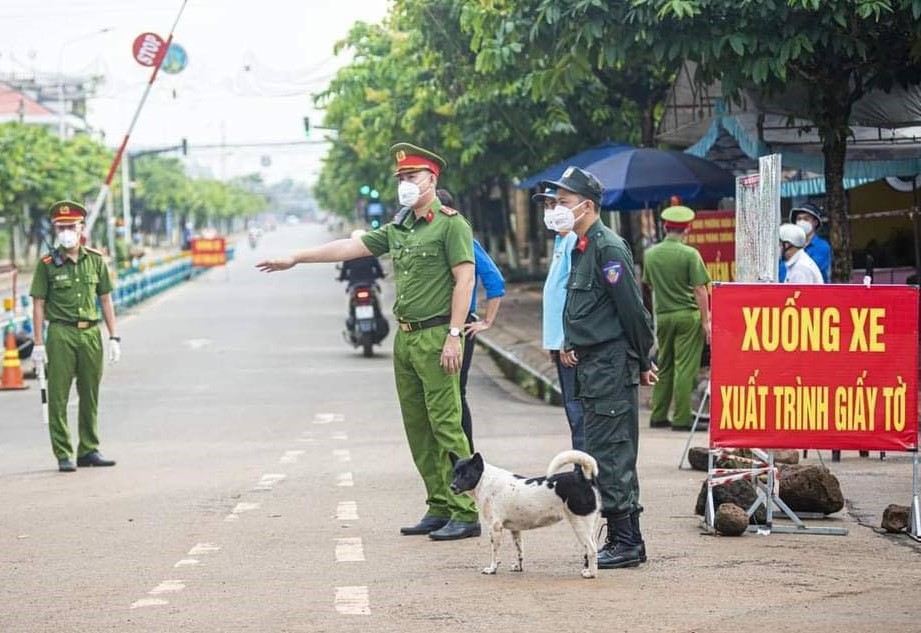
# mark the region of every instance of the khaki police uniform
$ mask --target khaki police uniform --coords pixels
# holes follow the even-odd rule
[[[471,453],[461,426],[461,405],[459,375],[446,373],[440,365],[441,353],[448,333],[454,284],[452,268],[464,262],[474,262],[471,227],[465,218],[453,209],[443,206],[436,197],[426,215],[417,219],[412,209],[404,208],[392,222],[361,236],[361,240],[375,257],[390,252],[397,295],[393,310],[399,326],[394,341],[394,371],[405,431],[414,462],[426,488],[427,517],[468,522],[476,521],[478,514],[473,500],[468,495],[455,495],[448,489],[453,477],[449,451],[463,458]],[[426,156],[397,153],[398,167],[432,169],[431,163],[418,162]]]
[[[99,444],[97,412],[99,387],[103,369],[103,345],[99,326],[100,314],[97,297],[111,293],[113,286],[103,254],[93,249],[80,246],[76,263],[61,249],[43,257],[36,267],[30,291],[31,297],[45,300],[45,315],[48,325],[45,343],[48,361],[48,403],[49,429],[53,452],[58,460],[70,459],[73,454],[67,419],[67,404],[72,383],[75,379],[79,399],[78,422],[79,442],[76,455],[82,456],[96,451]]]
[[[703,348],[705,342],[700,313],[693,288],[711,283],[699,250],[683,243],[679,236],[670,233],[663,241],[647,250],[644,256],[643,282],[653,289],[656,321],[658,380],[653,390],[651,420],[653,426],[665,426],[670,406],[674,400],[674,416],[671,423],[672,428],[689,429],[692,423],[691,396],[697,382]],[[693,221],[694,212],[685,207],[672,207],[663,211],[662,218],[667,224],[688,225]]]

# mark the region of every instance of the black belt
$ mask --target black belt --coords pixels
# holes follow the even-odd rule
[[[70,326],[81,330],[90,328],[98,324],[99,320],[72,321],[54,320],[50,320],[50,323]]]
[[[421,330],[450,323],[450,316],[437,316],[429,319],[417,322],[398,322],[400,329],[405,332]]]

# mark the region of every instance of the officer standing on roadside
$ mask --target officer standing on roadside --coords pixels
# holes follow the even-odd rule
[[[265,272],[285,270],[299,263],[331,262],[391,253],[397,295],[393,310],[399,326],[394,343],[394,370],[404,427],[414,462],[425,486],[427,511],[417,525],[401,528],[402,535],[426,535],[435,540],[452,540],[481,535],[476,507],[470,496],[453,494],[449,487],[453,474],[448,452],[467,457],[471,451],[462,429],[459,375],[463,353],[462,331],[469,309],[474,281],[473,237],[470,225],[457,211],[441,204],[436,195],[437,181],[446,161],[430,151],[402,142],[390,148],[396,162],[399,202],[403,207],[392,222],[356,238],[337,240],[282,259],[259,262],[256,267]]]
[[[598,566],[603,569],[637,566],[646,560],[645,546],[639,527],[640,502],[636,465],[638,450],[638,384],[654,384],[656,367],[649,359],[653,338],[650,316],[643,305],[633,268],[633,258],[626,242],[601,222],[599,212],[603,186],[593,174],[571,165],[559,180],[542,182],[541,187],[557,187],[556,216],[571,215],[578,239],[572,253],[572,264],[563,316],[564,344],[560,361],[577,367],[578,396],[583,400],[586,451],[597,460],[599,468],[598,480],[602,501],[602,515],[607,521],[607,541],[598,554]]]
[[[676,431],[689,431],[692,425],[691,396],[697,381],[704,344],[710,342],[709,276],[699,251],[683,242],[689,233],[695,216],[693,209],[679,205],[666,208],[661,214],[666,234],[665,240],[647,250],[644,256],[643,284],[653,289],[656,320],[657,358],[659,368],[658,381],[653,390],[650,427],[670,427]],[[668,416],[672,400],[674,400],[674,417],[670,423]]]
[[[51,206],[50,215],[58,246],[37,264],[30,291],[33,300],[33,321],[35,325],[35,347],[32,354],[35,364],[48,362],[48,409],[51,444],[61,472],[73,472],[78,467],[115,466],[115,461],[104,458],[98,451],[99,440],[97,416],[99,387],[103,369],[103,346],[99,325],[98,299],[109,335],[109,360],[116,363],[120,358],[120,338],[116,335],[114,310],[111,298],[112,284],[104,257],[99,251],[80,245],[86,211],[82,205],[68,201],[61,201]],[[78,428],[79,436],[76,466],[72,460],[73,453],[67,419],[67,403],[74,378],[79,398]],[[47,344],[43,344],[43,324],[48,319]]]

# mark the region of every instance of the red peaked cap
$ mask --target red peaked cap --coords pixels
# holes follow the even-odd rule
[[[425,169],[431,171],[436,177],[440,175],[440,170],[446,166],[446,162],[441,157],[434,153],[408,143],[397,143],[391,147],[391,151],[396,163],[394,176],[403,172],[414,171]]]

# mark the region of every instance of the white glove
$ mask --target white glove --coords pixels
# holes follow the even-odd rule
[[[32,350],[31,357],[35,365],[46,363],[47,359],[44,345],[35,345]]]
[[[121,355],[120,342],[114,339],[110,339],[108,349],[108,356],[110,363],[117,364],[120,360]]]

